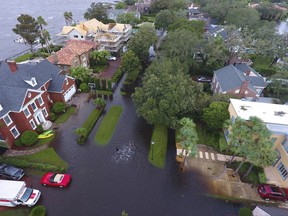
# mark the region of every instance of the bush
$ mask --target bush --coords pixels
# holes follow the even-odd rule
[[[21,141],[24,145],[29,146],[35,143],[38,139],[38,135],[35,131],[31,130],[28,130],[24,132],[21,136]]]
[[[81,83],[80,86],[81,92],[88,92],[90,89],[87,83]]]
[[[30,213],[29,216],[45,216],[46,214],[46,209],[44,206],[40,205],[37,205],[39,206],[34,207]]]
[[[97,90],[101,89],[100,83],[100,79],[98,78],[97,77],[95,81],[96,87]]]
[[[252,210],[248,208],[247,208],[243,207],[245,208],[240,208],[239,212],[239,216],[252,216]]]
[[[264,172],[260,172],[258,173],[259,181],[261,184],[267,183],[267,181],[266,174]]]
[[[112,91],[112,84],[111,80],[108,80],[108,90]]]
[[[40,124],[41,125],[37,125],[37,129],[36,129],[38,133],[39,134],[43,133],[44,130],[42,125]]]
[[[101,81],[101,85],[103,90],[106,90],[106,80],[104,79],[102,80]]]
[[[56,114],[53,112],[51,112],[50,115],[50,119],[51,121],[55,121],[57,118]]]
[[[75,131],[75,132],[78,136],[77,141],[78,144],[83,145],[87,139],[88,137],[88,130],[85,128],[77,128]]]
[[[57,114],[65,111],[66,107],[65,103],[61,102],[56,102],[53,106],[52,108],[53,112]]]
[[[21,137],[19,138],[14,141],[14,145],[17,146],[23,146],[23,143],[21,141]]]
[[[111,79],[112,82],[117,83],[118,83],[123,74],[123,70],[122,72],[119,67],[114,74]]]

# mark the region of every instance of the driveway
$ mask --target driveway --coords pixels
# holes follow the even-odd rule
[[[120,65],[121,64],[121,60],[120,57],[117,57],[116,61],[115,61],[112,60],[108,61],[109,65],[99,76],[100,78],[111,79],[111,78],[114,74]]]

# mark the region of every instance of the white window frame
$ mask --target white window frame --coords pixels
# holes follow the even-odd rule
[[[29,122],[31,127],[32,127],[33,130],[37,127],[33,119],[32,118]]]
[[[32,101],[31,106],[34,112],[35,111],[36,111],[38,107],[37,106],[35,102],[33,102]],[[33,107],[33,103],[35,106],[35,110]]]
[[[285,165],[281,162],[280,162],[277,167],[277,169],[280,175],[283,180],[286,180],[288,176],[288,171]]]
[[[41,96],[37,98],[38,101],[41,106],[42,104],[43,106],[44,102]],[[41,101],[43,103],[40,103],[40,99]]]
[[[6,125],[8,126],[12,124],[12,120],[9,115],[8,113],[7,115],[3,117],[3,119]],[[7,123],[5,119],[7,116],[9,118],[9,122]]]
[[[15,125],[14,128],[13,126],[10,130],[11,135],[12,134],[14,138],[17,138],[20,134],[17,128],[16,127]],[[13,130],[15,129],[17,133],[17,134],[15,137],[12,131]]]
[[[70,84],[69,83],[69,81],[67,77],[66,79],[66,85]]]
[[[31,116],[31,113],[28,107],[26,107],[23,111],[23,112],[26,117],[27,118]],[[25,110],[29,111],[28,112],[28,114],[26,116]]]
[[[44,114],[45,118],[46,117],[48,116],[48,112],[47,112],[46,108],[43,108],[42,110]]]

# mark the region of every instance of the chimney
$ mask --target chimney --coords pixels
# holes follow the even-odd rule
[[[53,60],[53,64],[57,64],[58,62],[58,58],[56,53],[54,52],[50,53],[52,54]]]
[[[247,72],[246,70],[246,76],[249,76],[251,72],[249,69]]]
[[[242,84],[242,86],[240,88],[239,94],[241,97],[245,97],[245,91],[248,90],[248,85],[249,87],[250,81],[249,80],[245,80]]]
[[[7,63],[9,67],[11,72],[14,72],[18,70],[18,68],[16,62],[13,60],[6,60],[6,64]]]

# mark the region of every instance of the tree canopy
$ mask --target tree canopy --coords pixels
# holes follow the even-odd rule
[[[157,14],[155,18],[155,22],[154,24],[156,29],[162,29],[166,30],[170,24],[171,25],[174,21],[175,17],[171,11],[169,10],[162,10],[158,13]]]
[[[151,45],[155,44],[157,42],[157,38],[155,29],[151,27],[141,27],[138,32],[129,40],[128,45],[128,50],[131,50],[139,59],[143,67],[146,67],[148,62],[149,54],[148,52]]]
[[[134,81],[134,78],[136,78],[140,72],[142,68],[142,67],[138,58],[131,50],[129,50],[123,55],[121,59],[121,63],[120,67],[122,71],[126,72],[127,76],[126,79]]]
[[[176,11],[182,9],[186,9],[186,4],[185,0],[153,0],[150,9],[152,13],[157,13],[163,10],[167,9]]]
[[[82,67],[78,67],[76,68],[72,68],[70,74],[72,77],[78,80],[82,81],[87,77],[89,77],[90,73],[89,69]]]
[[[117,22],[120,23],[129,24],[133,26],[137,25],[140,21],[135,15],[135,12],[126,12],[128,13],[119,14],[117,18]]]
[[[223,127],[224,122],[230,117],[229,114],[228,109],[229,103],[219,101],[221,102],[212,102],[209,106],[209,107],[203,109],[203,119],[209,128],[217,130],[222,129]]]
[[[106,20],[107,22],[107,16],[106,12],[107,8],[105,7],[103,3],[97,3],[93,2],[84,14],[84,18],[87,20],[91,20],[91,19],[95,18],[99,21],[105,22]]]
[[[143,86],[135,89],[135,92],[132,96],[136,109],[138,115],[143,117],[149,124],[162,124],[174,129],[183,115],[193,111],[198,97],[202,91],[202,85],[194,82],[183,71],[183,69],[180,63],[174,60],[163,59],[160,61],[156,61],[151,64],[145,73],[145,76],[143,80]]]
[[[15,28],[12,29],[14,33],[18,34],[19,35],[31,46],[31,50],[33,50],[33,44],[34,44],[36,39],[40,37],[39,26],[39,25],[35,19],[31,16],[27,14],[21,14],[17,19],[17,21],[20,23],[16,24]]]

